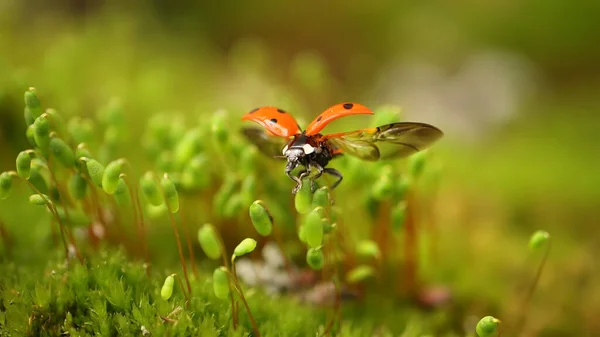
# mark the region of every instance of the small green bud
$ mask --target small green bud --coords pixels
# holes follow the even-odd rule
[[[306,216],[304,223],[304,234],[306,241],[309,246],[313,248],[317,247],[321,245],[323,240],[323,224],[321,210],[322,212],[322,207],[317,207]]]
[[[305,226],[304,224],[300,224],[298,228],[298,237],[301,242],[306,243],[306,235]]]
[[[130,205],[131,203],[131,194],[130,196],[129,190],[125,181],[122,177],[121,178],[120,176],[118,185],[114,195],[116,202],[120,205]]]
[[[256,230],[259,234],[263,236],[267,236],[271,234],[273,225],[273,219],[269,211],[263,201],[257,199],[249,208],[249,214],[253,225]]]
[[[541,230],[537,230],[531,237],[529,242],[529,246],[532,251],[537,251],[539,250],[547,244],[550,239],[550,235],[548,232]]]
[[[86,157],[82,157],[81,159],[86,163],[86,167],[89,175],[92,181],[96,186],[101,187],[102,187],[102,182],[105,170],[104,166],[94,159],[93,159]]]
[[[215,195],[213,199],[213,206],[218,214],[222,215],[226,213],[225,211],[226,205],[228,201],[236,191],[238,184],[237,178],[233,175],[229,174],[225,176],[223,183]]]
[[[140,187],[145,198],[151,205],[155,206],[159,206],[163,204],[163,198],[162,198],[157,184],[153,176],[152,172],[148,171],[140,178]]]
[[[53,136],[50,141],[49,147],[51,152],[59,161],[64,167],[69,168],[73,167],[75,164],[75,156],[73,151],[64,141],[57,137]]]
[[[229,282],[227,274],[226,268],[222,266],[215,269],[213,273],[213,290],[217,298],[224,300],[228,298],[229,294]]]
[[[219,111],[213,114],[211,124],[211,129],[215,141],[220,144],[223,144],[227,142],[229,135],[229,129],[225,120],[225,111]]]
[[[92,158],[92,155],[87,146],[85,143],[79,143],[77,147],[75,152],[75,156],[78,158],[86,157],[88,158]]]
[[[35,120],[34,124],[34,139],[36,144],[40,149],[44,153],[46,153],[49,147],[50,141],[50,128],[49,123],[45,117],[41,116]]]
[[[320,247],[316,248],[311,248],[307,251],[306,260],[309,267],[314,270],[321,270],[324,264],[324,256],[322,251]]]
[[[198,240],[202,249],[207,256],[211,259],[216,260],[220,258],[223,253],[221,247],[220,242],[217,231],[212,224],[204,224],[198,231]]]
[[[240,160],[239,164],[242,174],[247,175],[253,172],[256,166],[257,151],[254,147],[250,147],[243,151],[240,156]]]
[[[497,318],[490,316],[486,316],[479,321],[476,326],[476,332],[479,337],[492,337],[497,335],[499,326],[501,322]]]
[[[47,195],[43,194],[42,195],[38,194],[34,194],[29,197],[29,201],[31,204],[38,205],[45,205],[46,203],[46,201],[51,202]]]
[[[6,199],[10,195],[12,188],[12,176],[7,172],[2,172],[0,175],[0,200]]]
[[[234,250],[234,256],[239,257],[252,252],[256,247],[257,243],[254,239],[250,238],[246,238],[240,242],[236,247]]]
[[[33,119],[37,118],[42,114],[42,110],[40,101],[36,91],[35,88],[31,87],[26,91],[24,95],[24,99],[25,105],[30,114]]]
[[[191,160],[191,158],[201,150],[201,134],[199,128],[194,128],[185,133],[183,137],[177,144],[175,148],[174,154],[174,158],[176,165],[180,168],[182,167]]]
[[[210,174],[208,168],[209,163],[207,159],[204,155],[200,154],[193,157],[187,164],[183,170],[182,175],[182,186],[187,189],[198,188],[203,188],[207,186],[210,182]]]
[[[84,198],[87,191],[87,183],[84,177],[82,177],[80,173],[76,173],[71,176],[71,177],[69,181],[68,186],[70,193],[72,197],[78,200],[82,200]]]
[[[94,129],[94,124],[92,120],[88,119],[83,119],[79,117],[75,117],[70,119],[67,125],[67,129],[75,143],[87,143],[93,141]]]
[[[394,184],[391,178],[386,175],[381,175],[375,182],[372,187],[372,194],[375,199],[380,200],[384,200],[388,198],[393,194],[394,190]]]
[[[409,167],[411,174],[412,178],[417,178],[421,175],[424,170],[426,159],[427,154],[427,150],[423,150],[423,151],[418,152],[409,157]]]
[[[381,253],[378,246],[376,242],[372,240],[361,240],[357,245],[357,255],[369,258],[374,258],[378,259],[381,257]]]
[[[102,187],[106,194],[114,194],[118,186],[120,176],[122,168],[125,162],[122,158],[109,163],[106,168],[102,177]]]
[[[21,151],[18,155],[16,159],[16,169],[19,176],[24,179],[29,179],[29,178],[31,174],[31,168],[32,156],[31,158],[32,151],[28,150],[30,151]]]
[[[406,212],[406,203],[404,202],[400,202],[392,208],[391,219],[392,225],[392,229],[396,232],[400,231],[403,228],[405,220]]]
[[[34,134],[35,132],[35,128],[33,124],[34,121],[32,121],[32,123],[27,127],[26,131],[26,135],[27,139],[31,146],[35,147],[37,146],[35,140]]]
[[[317,189],[313,195],[312,206],[313,209],[317,207],[323,207],[321,208],[326,209],[331,205],[330,196],[330,192],[328,186],[324,186],[318,189]]]
[[[360,282],[374,275],[375,274],[375,270],[371,266],[367,265],[359,265],[348,272],[346,276],[346,281],[351,284]]]
[[[37,159],[33,159],[31,167],[31,174],[28,180],[40,191],[43,193],[47,193],[49,189],[48,188],[48,175],[44,171],[45,166]]]
[[[24,119],[27,126],[32,126],[35,121],[35,118],[34,118],[30,108],[26,107],[24,109]]]
[[[147,204],[146,206],[146,210],[148,214],[149,218],[156,219],[157,219],[168,213],[168,211],[165,203],[162,204],[158,206],[155,206],[151,204]]]
[[[160,292],[161,296],[162,299],[166,301],[167,300],[172,296],[176,274],[172,274],[168,276],[167,277],[163,285]]]
[[[161,185],[163,190],[166,202],[169,206],[172,213],[177,213],[179,210],[179,198],[177,190],[174,183],[169,177],[167,173],[165,173],[161,181]]]
[[[295,207],[297,212],[301,214],[306,214],[311,210],[311,206],[313,195],[311,191],[310,184],[310,180],[305,180],[302,185],[302,186],[297,192],[295,196]]]

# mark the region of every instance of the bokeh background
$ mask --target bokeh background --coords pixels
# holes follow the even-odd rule
[[[13,169],[15,154],[28,147],[23,120],[23,93],[29,86],[37,87],[44,105],[55,107],[66,116],[92,116],[114,96],[119,96],[125,107],[131,146],[122,153],[134,156],[148,115],[167,112],[192,118],[208,118],[220,108],[238,116],[260,105],[277,105],[293,112],[304,125],[328,106],[344,101],[354,101],[370,106],[395,105],[402,108],[405,119],[433,123],[447,134],[434,151],[443,163],[443,185],[436,211],[439,222],[441,256],[439,282],[461,283],[460,289],[482,292],[482,298],[509,313],[521,294],[514,289],[514,275],[535,271],[536,265],[527,259],[527,239],[534,230],[545,229],[553,235],[553,252],[540,283],[531,312],[531,332],[552,336],[591,336],[600,331],[600,272],[596,258],[600,252],[600,112],[600,1],[438,1],[415,3],[382,0],[364,1],[165,1],[1,0],[0,5],[0,171]],[[17,202],[0,203],[0,218],[7,223],[20,219],[12,210]]]

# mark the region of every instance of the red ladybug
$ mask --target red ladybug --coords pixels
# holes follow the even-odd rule
[[[287,158],[285,173],[297,183],[291,193],[295,194],[302,186],[302,178],[309,177],[313,191],[314,181],[325,172],[338,178],[331,188],[332,189],[339,185],[343,178],[342,174],[335,169],[326,167],[333,158],[345,154],[369,161],[384,159],[405,157],[425,149],[443,136],[443,132],[434,126],[422,123],[408,122],[401,122],[389,124],[374,128],[368,128],[349,132],[323,135],[319,132],[329,123],[334,120],[346,116],[360,114],[374,114],[371,110],[362,105],[354,103],[341,103],[328,108],[309,124],[303,132],[292,115],[283,110],[273,107],[262,107],[253,110],[243,116],[241,120],[250,120],[262,125],[264,129],[249,127],[242,129],[243,134],[258,147],[261,152],[276,158]],[[291,173],[299,164],[305,168],[296,176]],[[310,178],[312,169],[316,170],[316,174]]]

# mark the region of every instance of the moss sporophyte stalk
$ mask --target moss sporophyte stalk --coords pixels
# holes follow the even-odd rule
[[[430,125],[400,122],[398,113],[378,113],[375,127],[332,135],[320,132],[332,120],[354,114],[373,114],[367,107],[349,102],[338,104],[320,114],[303,130],[285,109],[259,108],[244,117],[262,126],[234,131],[239,114],[220,112],[198,122],[173,114],[151,115],[141,137],[142,159],[127,153],[132,141],[127,139],[126,101],[114,100],[99,110],[96,119],[63,115],[60,110],[46,109],[36,90],[30,87],[25,94],[23,138],[32,146],[16,154],[14,171],[0,173],[0,199],[21,198],[25,206],[43,210],[45,231],[35,231],[60,254],[61,263],[53,259],[46,277],[31,282],[20,296],[12,278],[0,291],[6,303],[0,309],[0,331],[5,325],[16,331],[16,321],[32,335],[87,334],[112,335],[228,335],[279,336],[293,330],[296,336],[329,335],[368,336],[375,330],[352,315],[341,307],[359,301],[358,308],[377,296],[395,303],[391,313],[416,312],[417,296],[427,287],[429,273],[423,273],[420,242],[434,235],[423,226],[429,220],[421,214],[432,203],[419,185],[431,175],[433,153],[416,151],[412,146],[418,141],[431,146],[441,135],[441,131]],[[531,237],[531,253],[546,252],[550,245],[549,236],[541,232]],[[477,333],[490,333],[495,322],[488,319],[476,327]],[[434,333],[444,323],[422,324],[421,334]],[[410,329],[399,313],[402,324],[392,323],[394,336]],[[412,158],[404,162],[379,160],[399,157]],[[280,254],[274,258],[267,247],[276,247]],[[2,271],[10,275],[10,264],[2,264]],[[0,230],[3,245],[6,237],[1,219]],[[282,296],[274,300],[266,291]],[[278,164],[273,155],[285,160]]]

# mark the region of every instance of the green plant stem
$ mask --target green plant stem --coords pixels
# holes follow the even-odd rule
[[[177,245],[181,264],[189,293],[191,294],[191,287],[188,276],[186,263],[183,255],[183,251],[180,238],[173,213],[171,212],[171,208],[166,200],[165,196],[165,203],[169,214],[170,220],[174,233],[176,240]],[[164,190],[163,192],[163,198],[164,196]]]
[[[191,302],[188,294],[187,293],[183,284],[180,277],[177,277],[178,282],[181,289],[184,295],[184,297],[186,302],[186,306],[189,308],[191,304]]]
[[[65,250],[66,260],[69,256],[69,246],[66,241],[64,236],[67,236],[71,245],[72,245],[75,250],[77,257],[82,265],[84,264],[83,258],[72,236],[68,234],[62,221],[59,216],[57,211],[53,203],[27,179],[22,179],[36,193],[45,201],[47,207],[52,214],[58,222],[61,233],[61,237]],[[15,177],[19,177],[16,172],[12,171],[8,173]]]
[[[185,222],[185,217],[183,214],[182,206],[183,206],[182,198],[180,198],[180,208],[178,212],[179,213],[181,222],[185,237],[191,264],[193,274],[194,274],[197,280],[199,275],[196,266],[194,253],[192,244],[190,231],[186,221]]]
[[[221,256],[223,261],[223,265],[226,269],[228,273],[228,285],[229,289],[232,314],[232,323],[234,330],[237,328],[237,320],[238,316],[233,295],[233,291],[231,283],[233,282],[228,260],[226,256],[226,248],[223,240],[220,234],[216,232],[221,250]]]
[[[260,337],[260,334],[256,323],[249,306],[246,300],[241,287],[238,280],[235,268],[235,255],[233,255],[231,259],[232,267],[232,276],[235,284],[235,288],[239,295],[242,302],[243,303],[248,315],[250,320],[256,337]]]
[[[127,187],[132,200],[133,206],[133,211],[134,221],[136,225],[137,229],[138,236],[141,242],[142,248],[142,252],[147,266],[146,271],[147,276],[150,276],[150,262],[149,255],[147,247],[147,243],[143,221],[143,214],[139,202],[139,196],[136,191],[138,190],[132,186],[133,184],[129,178],[126,174],[121,174],[121,175]]]
[[[521,307],[522,315],[521,313],[520,318],[516,327],[516,330],[520,335],[524,326],[525,326],[527,314],[533,295],[538,284],[545,265],[551,249],[551,239],[548,239],[545,251],[533,281],[529,289]]]

